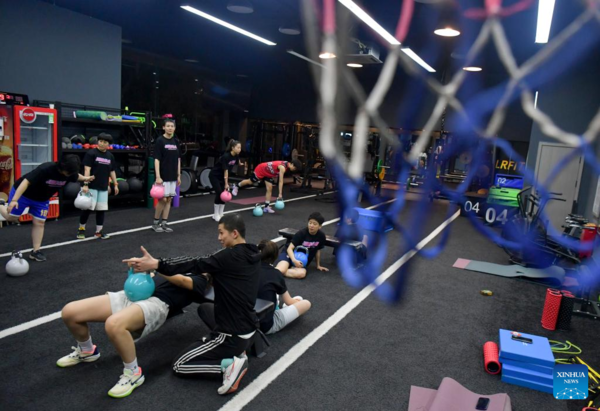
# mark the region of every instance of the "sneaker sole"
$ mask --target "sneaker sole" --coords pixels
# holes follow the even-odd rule
[[[75,237],[78,239],[85,239],[85,236],[80,237],[80,236]]]
[[[35,257],[30,254],[29,257],[29,259],[34,260],[32,261],[44,262],[47,260],[45,259],[39,259]]]
[[[242,372],[235,382],[225,394],[229,394],[234,392],[237,391],[239,384],[246,373],[247,372],[247,368],[242,371]]]
[[[161,229],[157,229],[151,228],[153,231],[159,233],[163,232],[165,231]]]
[[[111,238],[112,237],[101,237],[97,236],[96,239],[107,240]]]
[[[98,356],[93,356],[87,357],[83,359],[79,362],[75,362],[71,364],[67,365],[60,365],[58,362],[56,363],[58,367],[62,368],[66,368],[74,366],[79,364],[83,362],[89,363],[94,362],[100,358],[100,354],[96,355]]]
[[[113,398],[123,398],[129,396],[135,389],[143,384],[145,380],[145,376],[141,376],[135,383],[128,391],[122,394],[118,395],[112,394],[109,391],[108,395]]]

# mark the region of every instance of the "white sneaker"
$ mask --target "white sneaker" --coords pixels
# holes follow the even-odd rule
[[[82,362],[93,362],[99,359],[100,355],[99,351],[94,344],[92,352],[82,352],[79,347],[71,347],[74,351],[70,354],[59,359],[56,364],[60,367],[68,367],[76,365]]]
[[[128,369],[124,369],[123,373],[120,378],[118,382],[108,393],[108,395],[114,398],[123,398],[130,395],[133,391],[135,389],[143,384],[145,380],[141,367],[138,367],[138,372],[134,375],[132,370]]]
[[[223,384],[218,390],[218,394],[223,395],[235,392],[238,388],[240,382],[243,377],[247,371],[248,365],[248,361],[247,357],[234,357],[234,362],[227,368],[223,374]]]
[[[239,188],[237,185],[233,185],[231,192],[233,196],[237,196]]]

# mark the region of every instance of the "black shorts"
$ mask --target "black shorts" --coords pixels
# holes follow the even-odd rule
[[[250,176],[250,180],[254,183],[258,183],[261,181],[263,181],[268,182],[272,184],[275,184],[275,180],[274,179],[270,177],[260,178],[254,173]]]

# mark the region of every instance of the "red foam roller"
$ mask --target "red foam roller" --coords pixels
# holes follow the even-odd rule
[[[562,296],[561,292],[557,290],[551,289],[547,289],[546,297],[544,307],[541,323],[544,328],[550,330],[555,330],[560,308]]]
[[[498,345],[494,342],[489,341],[484,344],[483,348],[484,354],[484,367],[487,372],[492,375],[499,374],[501,370],[501,365],[499,362],[499,350]]]

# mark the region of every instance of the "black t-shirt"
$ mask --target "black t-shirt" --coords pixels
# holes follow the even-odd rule
[[[173,136],[170,140],[162,136],[155,141],[154,158],[160,161],[160,177],[165,181],[177,181],[178,173],[178,164],[180,156],[180,144],[177,137]]]
[[[320,229],[315,235],[311,235],[308,230],[308,228],[304,228],[296,233],[293,237],[291,242],[295,247],[302,246],[306,247],[309,251],[308,261],[309,265],[312,260],[313,260],[315,256],[317,251],[325,247],[326,240],[326,236]]]
[[[258,292],[259,280],[260,254],[257,245],[243,243],[229,248],[225,248],[211,255],[199,257],[191,257],[183,256],[165,259],[161,259],[157,271],[166,275],[174,275],[180,273],[208,273],[212,275],[215,294],[215,331],[235,335],[244,335],[253,332],[258,328],[259,322],[254,309]]]
[[[83,165],[91,168],[90,174],[96,178],[89,184],[89,188],[102,191],[108,191],[108,181],[111,171],[115,171],[116,169],[115,159],[112,153],[108,151],[103,152],[97,149],[91,149],[86,154],[83,160]]]
[[[260,269],[260,278],[258,295],[257,297],[261,299],[273,302],[273,304],[277,304],[277,295],[284,294],[287,290],[287,288],[283,274],[277,269],[270,264],[262,263]],[[260,329],[265,333],[269,331],[273,325],[273,316],[271,315],[262,320],[260,324]]]
[[[52,162],[48,162],[42,164],[35,169],[23,176],[15,182],[14,186],[16,191],[24,179],[29,180],[29,186],[23,194],[24,197],[34,201],[48,201],[59,189],[63,187],[69,182],[76,182],[78,179],[78,174],[69,177],[64,175],[60,172],[56,163]]]
[[[224,170],[228,170],[230,173],[232,169],[237,163],[240,156],[235,156],[231,155],[231,152],[227,152],[221,156],[217,161],[212,170],[213,175],[217,177],[224,177]]]
[[[193,283],[193,289],[189,290],[174,285],[164,278],[159,275],[154,276],[155,287],[154,296],[169,305],[169,311],[168,318],[176,315],[182,313],[183,308],[189,305],[193,302],[197,303],[201,303],[205,301],[204,296],[208,281],[206,277],[200,274],[189,274],[184,274],[192,279]]]

